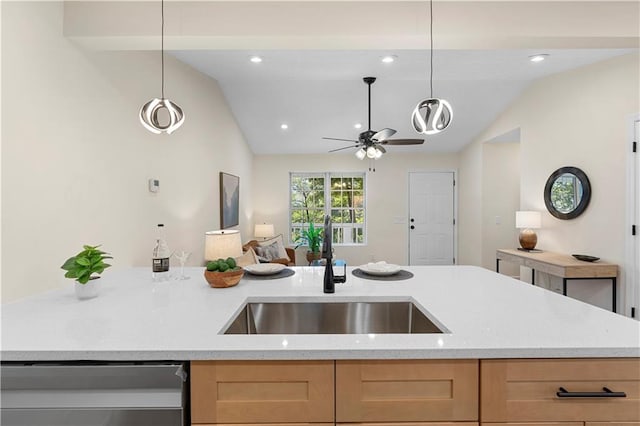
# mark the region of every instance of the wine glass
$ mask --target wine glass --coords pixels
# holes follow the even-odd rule
[[[180,275],[177,280],[186,280],[190,279],[190,277],[184,275],[184,267],[187,260],[190,256],[191,252],[183,250],[179,250],[173,253],[173,255],[177,258],[180,263]]]

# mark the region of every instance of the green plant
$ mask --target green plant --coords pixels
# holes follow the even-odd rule
[[[104,263],[104,259],[113,259],[108,254],[98,249],[99,246],[92,246],[84,245],[84,250],[74,256],[67,259],[60,268],[66,270],[65,277],[75,279],[81,284],[85,284],[91,279],[98,278],[95,274],[99,275],[108,267],[112,265]]]
[[[308,229],[302,231],[302,235],[297,238],[296,241],[297,245],[296,248],[303,244],[306,244],[311,252],[316,253],[320,252],[320,245],[322,241],[322,228],[315,228],[314,224],[310,222]]]

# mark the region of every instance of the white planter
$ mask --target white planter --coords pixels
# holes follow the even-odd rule
[[[74,282],[75,287],[75,291],[76,297],[80,300],[84,300],[93,298],[98,296],[99,281],[98,278],[100,277],[98,277],[89,280],[86,284],[82,284],[77,281]]]

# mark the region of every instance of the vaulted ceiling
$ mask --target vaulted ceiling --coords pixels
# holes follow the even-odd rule
[[[344,145],[320,139],[324,136],[357,139],[356,122],[367,128],[367,91],[361,77],[372,75],[379,78],[372,88],[372,129],[395,128],[400,139],[420,137],[411,129],[409,116],[416,103],[429,95],[429,10],[427,1],[169,1],[165,2],[165,47],[173,56],[218,80],[246,138],[255,153],[321,153]],[[434,95],[448,99],[454,107],[454,122],[446,132],[428,138],[423,146],[392,148],[403,151],[430,152],[457,151],[467,144],[536,79],[637,50],[640,46],[640,4],[636,1],[481,1],[435,0],[434,5]],[[65,3],[65,35],[88,48],[124,50],[159,50],[160,1],[74,1]],[[530,63],[528,56],[538,53],[550,54],[545,62]],[[395,55],[393,64],[381,63],[382,56]],[[253,54],[264,59],[259,65],[248,61]]]

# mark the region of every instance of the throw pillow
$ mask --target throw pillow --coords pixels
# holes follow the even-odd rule
[[[283,241],[283,236],[284,235],[280,234],[264,241],[258,241],[258,246],[261,247],[272,246],[270,245],[276,244],[277,249],[279,254],[273,258],[289,259],[290,260],[285,248]]]
[[[256,247],[257,254],[260,261],[265,261],[269,262],[272,260],[280,258],[279,248],[277,242],[273,242],[272,244],[264,246],[260,245]]]
[[[259,263],[259,261],[254,251],[250,246],[243,255],[235,259],[237,264],[237,266],[243,267],[245,266]]]

